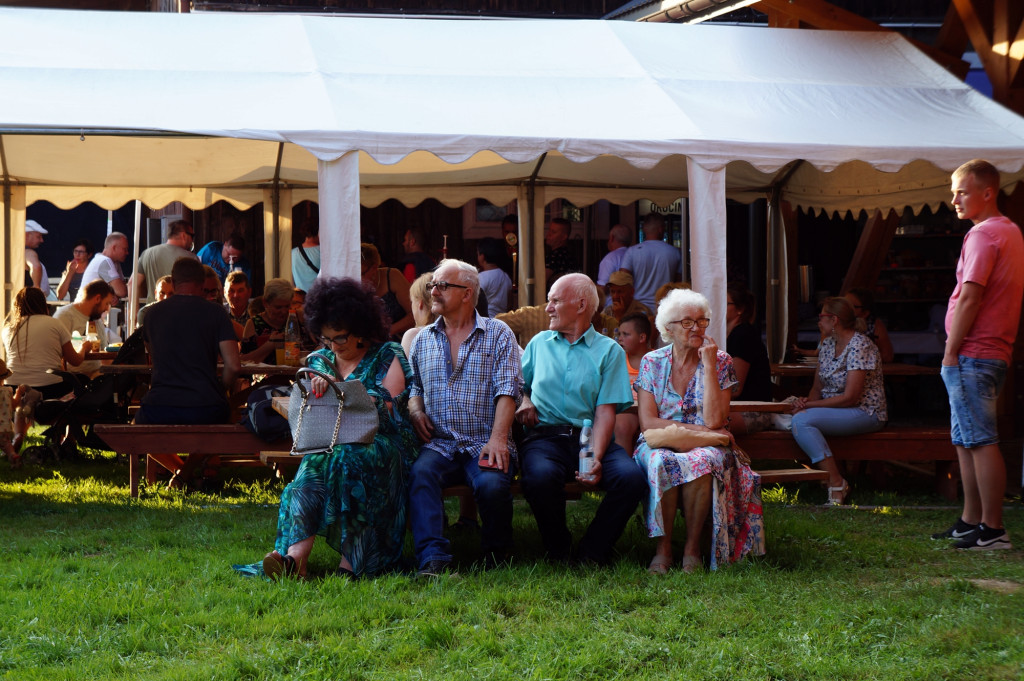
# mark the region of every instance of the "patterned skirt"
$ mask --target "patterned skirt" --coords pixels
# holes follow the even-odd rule
[[[648,446],[641,435],[633,458],[647,474],[649,494],[644,503],[649,537],[663,536],[666,530],[663,525],[661,499],[668,490],[693,481],[705,475],[713,476],[711,507],[709,511],[712,533],[711,569],[737,561],[748,554],[761,555],[765,553],[763,518],[760,489],[760,476],[748,466],[738,461],[731,447],[703,447],[680,453],[667,449],[654,449]]]

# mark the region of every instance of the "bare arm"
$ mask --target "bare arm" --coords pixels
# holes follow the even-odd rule
[[[128,286],[136,286],[136,290],[140,300],[144,300],[147,293],[144,273],[140,271],[132,274],[129,279]]]
[[[80,351],[75,351],[72,343],[69,341],[62,345],[62,356],[66,363],[72,366],[79,366],[84,360],[85,356],[92,348],[92,342],[83,340]]]
[[[588,488],[596,488],[602,476],[602,461],[613,435],[616,410],[613,404],[601,404],[596,407],[593,426],[593,437],[594,461],[588,477],[582,478],[577,470],[576,480]]]
[[[509,431],[516,412],[516,405],[514,399],[507,395],[500,395],[496,400],[494,420],[490,436],[481,451],[481,460],[487,460],[492,462],[496,468],[500,468],[503,472],[507,472],[511,460],[507,445]]]
[[[964,282],[955,307],[945,348],[942,364],[946,366],[956,366],[958,362],[959,351],[964,339],[976,320],[979,311],[985,287],[974,282]]]
[[[844,390],[842,394],[823,399],[820,398],[820,381],[816,377],[815,385],[817,389],[817,395],[803,400],[798,400],[794,407],[794,413],[802,409],[817,407],[824,407],[839,408],[856,406],[861,400],[866,380],[867,371],[862,369],[848,371]]]
[[[120,278],[116,278],[108,282],[115,294],[119,298],[126,298],[128,294],[128,288],[124,280]]]
[[[25,261],[29,268],[30,274],[34,287],[42,289],[42,269],[40,260],[37,253],[34,249],[26,249],[25,254]]]
[[[75,261],[73,260],[68,262],[67,267],[64,273],[56,294],[58,299],[58,300],[63,299],[68,292],[72,278],[74,274],[74,269]]]
[[[879,350],[883,362],[892,362],[894,358],[894,350],[890,336],[884,323],[881,319],[876,319],[874,329],[876,338],[875,343]]]
[[[745,382],[748,376],[751,364],[743,359],[733,356],[733,362],[734,370],[737,380],[737,385],[735,386],[736,394],[741,394],[745,386]]]
[[[396,357],[389,366],[389,369],[382,382],[382,386],[393,396],[398,395],[404,391],[406,386],[405,376],[399,359]]]
[[[234,384],[240,370],[240,361],[237,342],[232,340],[227,340],[219,342],[219,349],[221,357],[223,361],[222,382],[226,389],[230,391]]]
[[[407,315],[398,320],[393,321],[389,332],[393,336],[399,336],[414,326],[415,322],[411,311],[412,307],[410,295],[410,285],[400,271],[394,268],[388,268],[388,275],[391,288],[394,292],[399,303]]]
[[[645,431],[650,429],[667,427],[673,425],[679,425],[686,427],[690,424],[683,424],[670,419],[664,419],[659,416],[656,403],[653,394],[643,389],[637,388],[638,406],[638,418],[641,431]]]

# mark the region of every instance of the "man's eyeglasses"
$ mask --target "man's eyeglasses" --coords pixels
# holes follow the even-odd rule
[[[710,318],[703,318],[695,320],[686,318],[688,319],[677,320],[669,323],[680,325],[683,329],[692,329],[695,325],[702,329],[707,328],[710,324]]]
[[[208,296],[219,296],[220,288],[203,288],[203,293]]]
[[[319,336],[320,343],[325,347],[330,347],[331,345],[338,346],[344,345],[350,337],[350,334],[340,334],[332,338],[328,338],[324,336]]]
[[[443,281],[441,282],[430,282],[426,284],[428,292],[429,292],[436,288],[437,289],[444,293],[450,288],[468,289],[470,287]]]

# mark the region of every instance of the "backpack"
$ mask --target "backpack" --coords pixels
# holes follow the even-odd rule
[[[240,423],[258,437],[267,442],[274,442],[291,438],[291,433],[288,420],[273,409],[272,398],[278,396],[288,396],[288,386],[262,386],[253,389],[248,398],[248,404],[241,412],[242,417]]]

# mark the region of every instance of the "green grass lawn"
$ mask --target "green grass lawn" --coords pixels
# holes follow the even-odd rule
[[[214,495],[145,489],[139,501],[128,498],[126,464],[100,457],[82,463],[28,467],[16,472],[0,461],[0,679],[65,679],[1022,679],[1024,670],[1024,551],[956,552],[926,537],[955,518],[956,510],[911,510],[907,504],[943,503],[920,492],[903,496],[856,490],[860,502],[889,504],[879,509],[821,509],[822,492],[814,487],[765,490],[767,555],[714,573],[649,576],[644,569],[654,549],[637,516],[620,542],[621,559],[611,569],[579,571],[539,562],[540,545],[528,506],[516,501],[517,560],[511,568],[483,573],[473,569],[476,538],[470,530],[454,537],[462,578],[420,582],[403,573],[354,583],[332,577],[276,583],[236,576],[229,564],[255,561],[271,548],[280,486],[265,477],[230,483]],[[570,518],[577,537],[592,515],[596,498],[570,503]],[[1024,509],[1018,502],[1006,514],[1013,541],[1024,548]],[[328,574],[338,561],[332,551],[319,545],[312,557],[312,571]]]

